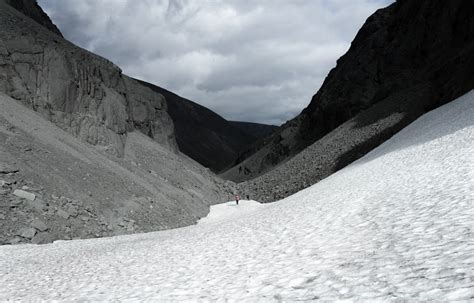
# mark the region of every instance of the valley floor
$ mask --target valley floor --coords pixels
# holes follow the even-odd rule
[[[207,220],[202,220],[198,225],[167,231],[100,239],[64,241],[42,246],[26,245],[0,247],[0,299],[87,300],[188,300],[192,299],[269,300],[357,299],[474,300],[474,91],[422,117],[365,157],[319,183],[279,202],[259,207],[248,201],[238,206],[223,205],[214,209]],[[225,208],[233,209],[230,216]]]

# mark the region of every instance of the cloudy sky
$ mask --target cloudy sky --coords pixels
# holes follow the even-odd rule
[[[353,38],[367,17],[379,8],[387,6],[393,0],[194,0],[39,0],[40,5],[45,9],[67,39],[82,47],[106,57],[121,67],[126,74],[151,82],[212,109],[229,120],[251,121],[278,125],[295,116],[308,105],[312,96],[319,88],[330,69],[335,66],[336,60],[347,51]]]

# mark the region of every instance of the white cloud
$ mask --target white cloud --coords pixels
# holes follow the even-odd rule
[[[157,84],[214,110],[228,119],[280,124],[298,114],[309,102],[336,61],[348,48],[352,39],[367,17],[377,9],[389,4],[392,0],[314,0],[310,1],[300,0],[287,1],[281,0],[227,0],[190,1],[182,0],[70,0],[66,1],[50,0],[39,0],[41,4],[68,39],[115,62],[129,75]]]

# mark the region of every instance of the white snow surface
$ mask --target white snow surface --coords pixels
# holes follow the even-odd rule
[[[213,205],[210,207],[210,211],[208,215],[198,221],[198,224],[205,224],[226,221],[234,220],[241,217],[249,215],[257,210],[260,210],[264,207],[268,206],[268,204],[262,204],[258,202],[250,200],[240,200],[238,206],[235,201]]]
[[[195,300],[237,300],[241,301],[274,300],[290,301],[323,299],[386,300],[397,299],[451,301],[474,300],[474,91],[461,98],[425,115],[363,158],[317,184],[281,201],[248,212],[224,217],[211,213],[208,222],[184,228],[153,233],[98,239],[66,241],[43,246],[25,245],[0,247],[0,299],[39,300],[153,300],[172,301]],[[212,209],[223,212],[226,205]]]

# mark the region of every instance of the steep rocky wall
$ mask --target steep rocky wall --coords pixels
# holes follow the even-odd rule
[[[86,141],[119,156],[122,156],[127,132],[136,129],[151,137],[157,142],[175,151],[177,150],[172,122],[167,113],[167,106],[163,96],[142,85],[138,82],[122,74],[121,70],[111,62],[75,46],[21,14],[4,3],[0,2],[0,90],[39,112],[59,126]]]

